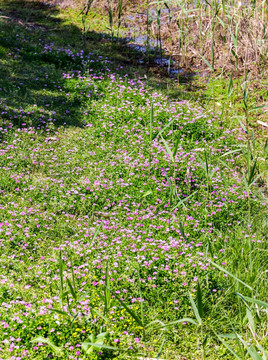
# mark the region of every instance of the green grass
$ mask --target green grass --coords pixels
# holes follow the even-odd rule
[[[129,50],[111,41],[99,42],[106,23],[83,37],[77,11],[50,9],[40,5],[32,6],[23,1],[3,2],[3,15],[10,18],[0,18],[0,77],[1,99],[0,218],[1,270],[0,274],[1,358],[54,359],[137,359],[141,358],[186,359],[265,359],[267,320],[267,149],[262,132],[243,131],[245,121],[241,93],[228,96],[228,79],[217,78],[214,83],[215,115],[212,110],[211,85],[193,81],[177,86],[171,79],[159,78],[151,71],[144,82],[145,69],[129,61]],[[249,97],[248,109],[258,106],[260,97],[267,97],[262,88]],[[260,110],[250,113],[249,129],[253,128]],[[100,19],[98,14],[91,12],[88,19]],[[36,26],[33,32],[29,23]],[[222,115],[222,105],[226,104]]]

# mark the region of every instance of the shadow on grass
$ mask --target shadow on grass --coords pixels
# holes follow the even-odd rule
[[[124,65],[124,71],[135,77],[137,72],[141,75],[149,72],[146,67],[139,64],[139,60],[142,55],[138,52],[126,46],[124,42],[113,42],[104,34],[92,31],[87,33],[83,36],[82,31],[79,27],[60,18],[58,8],[41,1],[29,0],[6,0],[2,6],[0,14],[0,114],[2,121],[11,122],[14,127],[25,125],[42,128],[47,121],[53,121],[56,126],[83,126],[83,99],[78,91],[73,90],[71,96],[68,92],[67,80],[62,76],[62,72],[85,71],[85,65],[77,53],[83,50],[85,55],[93,51],[98,60],[92,66],[95,72],[103,67],[102,58],[109,57],[113,62],[108,68],[113,69],[120,65]],[[150,86],[164,90],[172,80],[165,78],[163,69],[159,67],[151,67]],[[176,97],[187,98],[187,94],[174,91],[170,94]],[[64,51],[57,52],[57,48],[64,48]],[[191,82],[191,77],[186,82]]]

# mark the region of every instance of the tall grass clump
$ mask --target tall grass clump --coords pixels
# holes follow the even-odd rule
[[[145,28],[140,27],[140,32],[144,31],[148,34],[149,28],[148,21],[149,17],[153,35],[154,33],[161,47],[164,46],[166,50],[171,51],[174,57],[179,58],[179,66],[186,68],[190,66],[206,67],[210,71],[211,69],[225,72],[236,71],[237,75],[242,75],[245,66],[259,76],[267,76],[267,17],[267,3],[263,0],[245,3],[228,0],[224,1],[195,1],[165,0],[149,1],[145,0],[132,4],[126,4],[126,12],[138,12],[137,19],[138,21],[141,8],[146,14]],[[136,24],[129,23],[130,28]]]

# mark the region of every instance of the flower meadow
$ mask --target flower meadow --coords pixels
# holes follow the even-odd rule
[[[1,257],[0,327],[1,331],[0,359],[143,359],[147,358],[164,359],[265,359],[267,325],[265,296],[267,277],[267,201],[257,169],[248,158],[247,133],[242,126],[230,127],[228,121],[197,103],[172,99],[159,90],[149,86],[138,71],[131,74],[122,66],[111,59],[96,53],[47,41],[26,31],[19,33],[16,28],[1,33],[0,49],[3,54],[1,69],[7,78],[1,80],[0,235]],[[267,153],[252,142],[251,147],[266,162]]]

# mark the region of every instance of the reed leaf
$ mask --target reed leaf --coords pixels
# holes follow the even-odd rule
[[[241,297],[244,301],[248,301],[250,302],[266,308],[268,308],[268,303],[260,300],[249,297],[248,296],[244,296],[239,293],[235,293],[237,296]]]
[[[202,292],[199,281],[198,280],[197,287],[197,304],[198,312],[201,318],[203,318],[204,314],[204,311],[202,297]]]
[[[143,323],[140,318],[136,315],[134,311],[119,298],[116,293],[112,292],[111,289],[108,288],[111,293],[113,293],[113,294],[118,301],[125,309],[129,314],[136,322],[139,326],[143,327]]]
[[[175,162],[175,161],[172,150],[170,148],[165,140],[162,136],[161,134],[161,138],[163,142],[167,152],[169,155],[173,163]]]
[[[156,358],[156,360],[159,360],[162,353],[165,342],[166,341],[165,338],[164,338],[161,344],[158,354]]]
[[[221,271],[227,274],[243,285],[251,290],[253,290],[253,288],[252,287],[241,280],[234,275],[230,273],[230,272],[219,265],[210,260],[208,260],[212,265],[216,267]]]
[[[221,342],[230,352],[230,353],[234,355],[236,359],[241,360],[243,359],[229,346],[229,345],[222,337],[221,335],[217,335],[218,338]]]
[[[31,340],[31,342],[36,343],[43,343],[48,345],[57,355],[62,356],[63,354],[63,350],[59,347],[58,347],[49,339],[42,336],[39,336]]]
[[[202,324],[202,320],[199,313],[198,309],[190,293],[188,293],[189,295],[190,300],[192,307],[193,311],[198,322],[198,325],[201,325]]]

